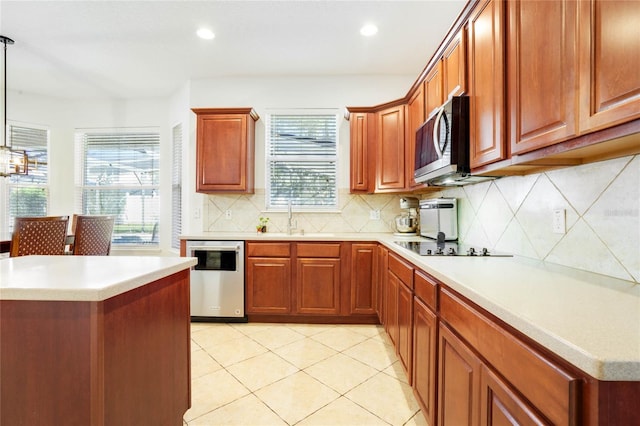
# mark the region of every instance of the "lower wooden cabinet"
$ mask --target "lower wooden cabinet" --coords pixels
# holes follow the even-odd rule
[[[376,314],[377,310],[377,283],[376,276],[378,272],[378,243],[353,243],[351,246],[351,261],[350,270],[351,274],[350,297],[350,314]]]
[[[292,279],[290,253],[290,243],[263,243],[257,244],[247,243],[246,273],[246,314],[289,314],[292,310],[291,289]]]
[[[397,310],[398,322],[398,343],[397,352],[400,360],[407,374],[409,385],[412,381],[412,370],[413,364],[412,360],[413,338],[413,291],[407,286],[401,282],[398,288],[398,306]]]
[[[297,258],[296,306],[296,313],[306,314],[327,315],[340,315],[340,259],[310,258]]]
[[[385,330],[396,348],[398,347],[398,297],[400,282],[398,278],[392,273],[388,272],[385,284],[385,309],[384,316],[385,320],[384,325]]]
[[[423,414],[429,425],[435,425],[436,401],[436,393],[437,323],[437,315],[421,300],[416,296],[413,301],[413,386],[414,392],[422,410]]]

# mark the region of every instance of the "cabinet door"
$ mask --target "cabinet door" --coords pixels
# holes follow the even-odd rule
[[[640,1],[610,1],[592,0],[580,2],[580,55],[581,59],[580,104],[581,108],[580,119],[580,129],[582,133],[607,127],[640,117],[640,50],[639,46],[640,34]]]
[[[248,257],[246,267],[246,288],[247,292],[246,297],[247,313],[261,313],[282,314],[291,312],[291,263],[289,258],[262,258]]]
[[[378,262],[377,285],[378,290],[377,294],[379,295],[377,303],[378,318],[382,326],[386,324],[386,300],[387,296],[386,293],[388,273],[388,249],[381,245],[378,248]]]
[[[505,2],[498,0],[490,0],[480,4],[469,21],[468,63],[469,69],[468,81],[470,101],[470,164],[472,169],[506,158],[504,111],[505,107],[504,80],[504,27],[503,23]]]
[[[209,193],[216,192],[253,193],[254,187],[254,121],[257,117],[256,113],[239,114],[209,113],[207,109],[194,109],[197,115],[196,158],[196,191]]]
[[[425,120],[424,82],[418,88],[411,97],[408,102],[408,133],[406,136],[407,155],[406,160],[409,185],[410,187],[414,187],[417,185],[414,178],[415,164],[416,130]]]
[[[424,84],[425,86],[425,116],[427,117],[437,108],[442,105],[443,101],[442,90],[442,81],[441,62],[439,61],[426,75]]]
[[[576,30],[577,2],[569,1],[516,1],[507,3],[509,44],[507,56],[509,60],[507,69],[509,102],[509,136],[512,154],[519,154],[560,142],[576,134],[576,113],[578,109],[576,93],[576,71],[578,67],[577,56]]]
[[[389,108],[378,113],[378,125],[377,138],[378,142],[376,176],[376,192],[383,192],[397,191],[405,189],[405,105]]]
[[[340,259],[312,258],[297,258],[297,265],[296,308],[297,313],[307,314],[328,315],[338,315],[340,312]]]
[[[413,385],[424,416],[428,424],[435,425],[436,399],[435,391],[436,387],[436,361],[437,327],[437,317],[418,297],[414,297],[413,324]]]
[[[400,283],[399,279],[391,272],[387,272],[387,276],[385,292],[385,328],[395,348],[398,346],[398,291]]]
[[[438,425],[463,426],[475,426],[479,424],[479,400],[480,372],[481,362],[462,341],[457,338],[448,328],[441,323],[439,329],[439,366],[438,371],[439,375],[438,390],[438,413],[437,417]]]
[[[378,272],[378,257],[377,244],[361,243],[353,243],[351,253],[351,275],[350,298],[350,314],[376,314],[377,296],[375,278]]]
[[[443,54],[442,62],[443,98],[447,99],[452,96],[457,96],[463,94],[466,89],[466,42],[464,28],[462,28],[454,38],[450,42]]]
[[[413,338],[413,291],[400,281],[398,288],[398,305],[397,309],[398,325],[398,334],[397,351],[401,362],[407,374],[409,385],[412,381],[412,360]]]
[[[553,424],[540,415],[524,400],[517,394],[500,378],[492,371],[487,366],[483,365],[481,369],[480,402],[481,411],[480,420],[481,426],[511,426],[520,425],[524,426],[545,425]]]
[[[371,117],[372,113],[350,113],[350,189],[352,193],[364,192],[365,193],[372,193],[374,184],[374,174],[373,174],[375,162],[373,160],[375,152],[375,126],[371,128],[374,121]]]

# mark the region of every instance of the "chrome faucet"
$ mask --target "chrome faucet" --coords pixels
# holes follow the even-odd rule
[[[288,202],[288,214],[287,231],[287,235],[291,235],[293,230],[297,229],[297,221],[293,219],[292,210],[292,203],[290,199]]]

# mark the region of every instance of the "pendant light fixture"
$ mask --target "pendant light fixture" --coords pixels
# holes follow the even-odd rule
[[[4,98],[2,144],[0,147],[0,176],[5,177],[14,174],[27,174],[28,170],[28,159],[25,150],[13,150],[8,142],[7,127],[7,45],[15,44],[13,40],[5,36],[0,35],[0,41],[4,46],[4,84],[3,88],[4,92]]]

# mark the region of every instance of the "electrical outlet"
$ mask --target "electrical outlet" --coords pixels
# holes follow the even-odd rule
[[[230,220],[232,219],[232,211],[229,209],[228,208],[225,212],[225,219]]]
[[[565,209],[558,209],[553,211],[553,233],[562,234],[566,234],[566,213]]]
[[[201,215],[201,209],[199,208],[195,208],[193,212],[194,218],[195,219],[200,219]]]
[[[380,210],[378,209],[374,209],[370,210],[370,220],[380,220]]]

